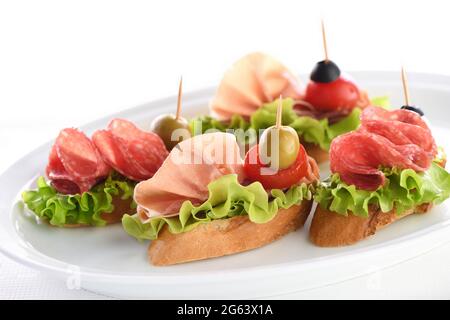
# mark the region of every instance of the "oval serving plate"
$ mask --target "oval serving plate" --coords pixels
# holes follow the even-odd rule
[[[450,241],[450,204],[448,200],[425,215],[409,216],[380,231],[373,237],[352,246],[340,248],[318,248],[308,241],[309,222],[301,229],[268,246],[248,252],[225,257],[168,267],[154,267],[148,263],[146,253],[148,243],[139,243],[123,232],[120,225],[98,228],[60,229],[41,223],[37,224],[34,216],[27,211],[20,201],[20,193],[33,185],[37,177],[43,173],[51,144],[50,141],[18,161],[0,176],[0,250],[7,256],[20,263],[52,274],[65,280],[69,288],[83,288],[115,297],[138,298],[263,298],[305,290],[342,281],[370,273],[414,257]],[[411,73],[409,77],[413,102],[422,107],[431,123],[438,143],[450,153],[450,113],[444,111],[450,104],[450,77]],[[90,134],[97,128],[104,127],[112,117],[122,117],[134,121],[143,128],[148,128],[151,120],[157,115],[173,110],[177,97],[171,97],[121,112],[93,122],[81,128]],[[393,106],[401,106],[401,88],[398,72],[354,72],[353,75],[363,88],[367,89],[371,96],[389,95]],[[207,113],[207,103],[214,93],[214,88],[184,95],[184,110],[187,117]],[[328,172],[326,163],[322,168],[322,176],[326,176]]]

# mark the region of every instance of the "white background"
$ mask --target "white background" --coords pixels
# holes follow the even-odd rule
[[[240,56],[255,50],[270,53],[296,72],[309,72],[315,62],[323,58],[320,34],[320,18],[324,18],[327,26],[330,57],[344,70],[398,70],[402,63],[410,71],[450,74],[448,34],[450,30],[450,21],[446,1],[244,1],[78,1],[0,1],[0,171],[31,149],[54,137],[60,128],[80,125],[96,118],[158,98],[176,93],[179,77],[183,74],[185,91],[216,85],[227,67]],[[376,286],[371,285],[374,278],[361,279],[310,293],[309,297],[450,297],[450,273],[443,261],[450,262],[450,246],[376,275]],[[47,297],[91,297],[79,292],[66,292],[63,284],[17,266],[0,257],[0,298]]]

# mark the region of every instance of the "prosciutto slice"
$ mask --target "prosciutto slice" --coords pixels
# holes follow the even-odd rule
[[[271,57],[260,53],[252,53],[240,59],[226,72],[210,105],[212,113],[218,118],[222,120],[229,120],[234,114],[238,114],[248,118],[259,108],[265,103],[270,102],[278,98],[281,93],[285,97],[290,97],[294,99],[301,99],[303,87],[300,84],[299,80],[283,65]]]
[[[377,107],[367,107],[361,114],[361,125],[358,130],[340,136],[333,140],[330,150],[330,165],[332,173],[339,173],[341,180],[350,185],[354,185],[358,188],[368,190],[375,190],[385,183],[385,177],[380,167],[396,167],[402,169],[410,168],[418,172],[422,172],[428,169],[437,153],[437,148],[429,128],[419,115],[411,111],[402,109],[390,111]]]
[[[72,128],[68,128],[61,131],[54,144],[50,153],[49,162],[46,168],[46,173],[52,184],[58,192],[65,194],[73,194],[82,193],[88,191],[100,180],[106,177],[110,173],[110,168],[103,160],[99,152],[91,141],[84,133]]]
[[[160,168],[153,177],[138,184],[135,188],[134,199],[138,205],[138,211],[142,220],[145,221],[153,217],[177,215],[182,204],[185,200],[189,200],[195,204],[199,204],[205,201],[208,197],[207,185],[221,176],[229,174],[237,174],[240,182],[244,181],[243,162],[241,158],[238,144],[233,134],[217,132],[197,136],[179,143],[170,153]]]

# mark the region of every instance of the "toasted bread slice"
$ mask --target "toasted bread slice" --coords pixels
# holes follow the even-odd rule
[[[107,225],[116,223],[121,222],[122,218],[124,214],[133,214],[132,210],[136,209],[130,209],[133,199],[131,198],[124,200],[117,196],[113,198],[112,203],[115,209],[110,213],[102,213],[101,218],[105,220]],[[90,225],[86,224],[65,224],[64,227],[67,228],[90,227]]]
[[[324,162],[329,160],[329,156],[328,151],[322,149],[316,144],[309,143],[302,141],[302,145],[304,146],[307,153],[310,156],[315,160],[316,160],[317,164],[320,164]]]
[[[425,203],[405,211],[399,216],[394,210],[384,213],[379,209],[375,207],[369,207],[369,213],[368,217],[362,217],[356,216],[350,213],[346,216],[327,210],[323,209],[318,205],[314,214],[311,224],[309,236],[311,241],[318,246],[325,247],[334,247],[350,245],[355,243],[374,234],[380,229],[406,216],[416,213],[422,214],[427,212],[434,206],[430,203]],[[445,156],[438,164],[445,169],[446,163]]]
[[[269,222],[261,224],[254,223],[249,220],[248,216],[238,216],[226,219],[216,220],[206,223],[200,225],[191,231],[178,234],[172,234],[168,229],[167,224],[161,231],[157,240],[152,241],[147,252],[151,263],[157,266],[164,266],[223,256],[241,252],[261,247],[274,241],[304,225],[305,222],[311,210],[312,200],[305,200],[299,205],[293,206],[288,209],[280,209],[276,216]]]
[[[431,209],[432,205],[426,203],[405,211],[400,215],[395,212],[395,209],[385,213],[380,210],[373,207],[369,208],[369,217],[364,217],[356,216],[350,213],[346,216],[327,210],[322,209],[319,205],[317,207],[311,225],[309,235],[310,239],[315,245],[323,247],[334,247],[350,245],[355,243],[374,234],[382,228],[402,218],[415,213],[425,213]]]

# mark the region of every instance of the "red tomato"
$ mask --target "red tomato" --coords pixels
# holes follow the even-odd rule
[[[304,148],[301,144],[296,162],[291,167],[281,170],[275,171],[269,167],[261,163],[258,151],[258,145],[254,145],[247,153],[245,158],[244,169],[247,178],[252,181],[258,181],[263,185],[265,189],[285,189],[299,182],[302,178],[306,176],[308,171],[308,158]]]
[[[306,89],[305,100],[311,104],[317,109],[323,111],[336,111],[338,110],[349,111],[357,106],[358,101],[360,98],[360,92],[355,83],[350,80],[346,79],[341,76],[337,80],[327,83],[322,83],[310,81],[308,84]]]

